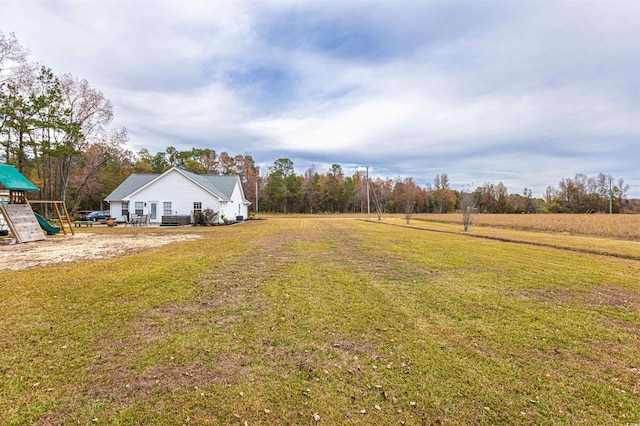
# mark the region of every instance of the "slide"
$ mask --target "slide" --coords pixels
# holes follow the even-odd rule
[[[59,232],[60,232],[61,228],[56,226],[51,226],[47,220],[43,217],[37,213],[33,212],[36,217],[38,221],[41,228],[46,231],[48,235],[54,235]]]

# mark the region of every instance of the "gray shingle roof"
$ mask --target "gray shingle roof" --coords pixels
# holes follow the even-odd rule
[[[178,171],[220,198],[224,200],[230,200],[236,183],[239,183],[239,178],[235,176],[209,175],[199,175],[183,170]],[[122,200],[126,198],[130,195],[161,175],[157,174],[132,174],[104,199],[109,202]]]
[[[159,176],[159,174],[132,174],[113,191],[105,200],[109,202],[122,200],[128,196],[132,193],[148,183]]]
[[[220,197],[221,199],[230,200],[235,186],[238,181],[238,176],[212,175],[199,175],[185,171],[181,171],[186,175],[190,177],[201,185]]]

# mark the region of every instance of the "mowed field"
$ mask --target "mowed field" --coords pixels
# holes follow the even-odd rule
[[[198,234],[197,238],[109,258],[1,273],[0,280],[0,416],[3,424],[391,424],[633,424],[640,420],[640,242],[599,238],[584,239],[568,235],[510,232],[509,238],[487,239],[481,235],[495,230],[454,231],[454,225],[404,224],[401,220],[377,221],[325,218],[271,218],[229,227],[167,229],[151,228],[94,229],[93,233],[149,234],[168,233]],[[553,244],[533,245],[531,239],[553,239]],[[574,251],[585,243],[591,250]]]

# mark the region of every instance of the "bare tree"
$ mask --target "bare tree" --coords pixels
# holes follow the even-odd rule
[[[460,193],[460,204],[462,212],[463,217],[463,221],[464,231],[468,231],[468,229],[471,223],[472,215],[475,210],[475,200],[473,195],[467,187],[467,190]]]
[[[62,140],[58,142],[59,146],[58,151],[64,154],[56,156],[57,167],[58,199],[66,200],[67,192],[72,171],[79,162],[83,152],[87,150],[95,138],[99,139],[105,125],[111,122],[113,115],[112,106],[109,100],[100,92],[92,88],[85,79],[78,79],[68,74],[63,74],[60,79],[62,93],[68,112],[70,125],[65,129]]]
[[[29,50],[22,47],[19,43],[14,33],[10,33],[6,36],[0,32],[0,84],[8,81],[13,77],[20,74],[20,69],[27,64],[27,58],[29,54]]]
[[[404,210],[405,218],[407,224],[409,224],[419,197],[420,190],[414,182],[412,178],[406,178],[402,184],[401,189],[403,193],[402,193],[401,197]]]
[[[375,182],[370,180],[371,192],[378,220],[381,220],[382,216],[386,209],[386,206],[389,201],[391,197],[391,187],[392,183],[390,180],[386,181],[383,181],[378,177]]]
[[[415,195],[410,194],[406,193],[407,194],[403,194],[404,210],[406,223],[409,224],[413,213],[416,202],[416,198]]]

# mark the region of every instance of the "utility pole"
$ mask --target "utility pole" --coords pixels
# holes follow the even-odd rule
[[[255,209],[255,214],[257,218],[258,210],[258,181],[256,178],[255,191],[255,198],[256,202]]]
[[[368,214],[367,219],[370,220],[370,204],[369,185],[368,166],[366,166],[366,180],[367,200],[367,210]]]

